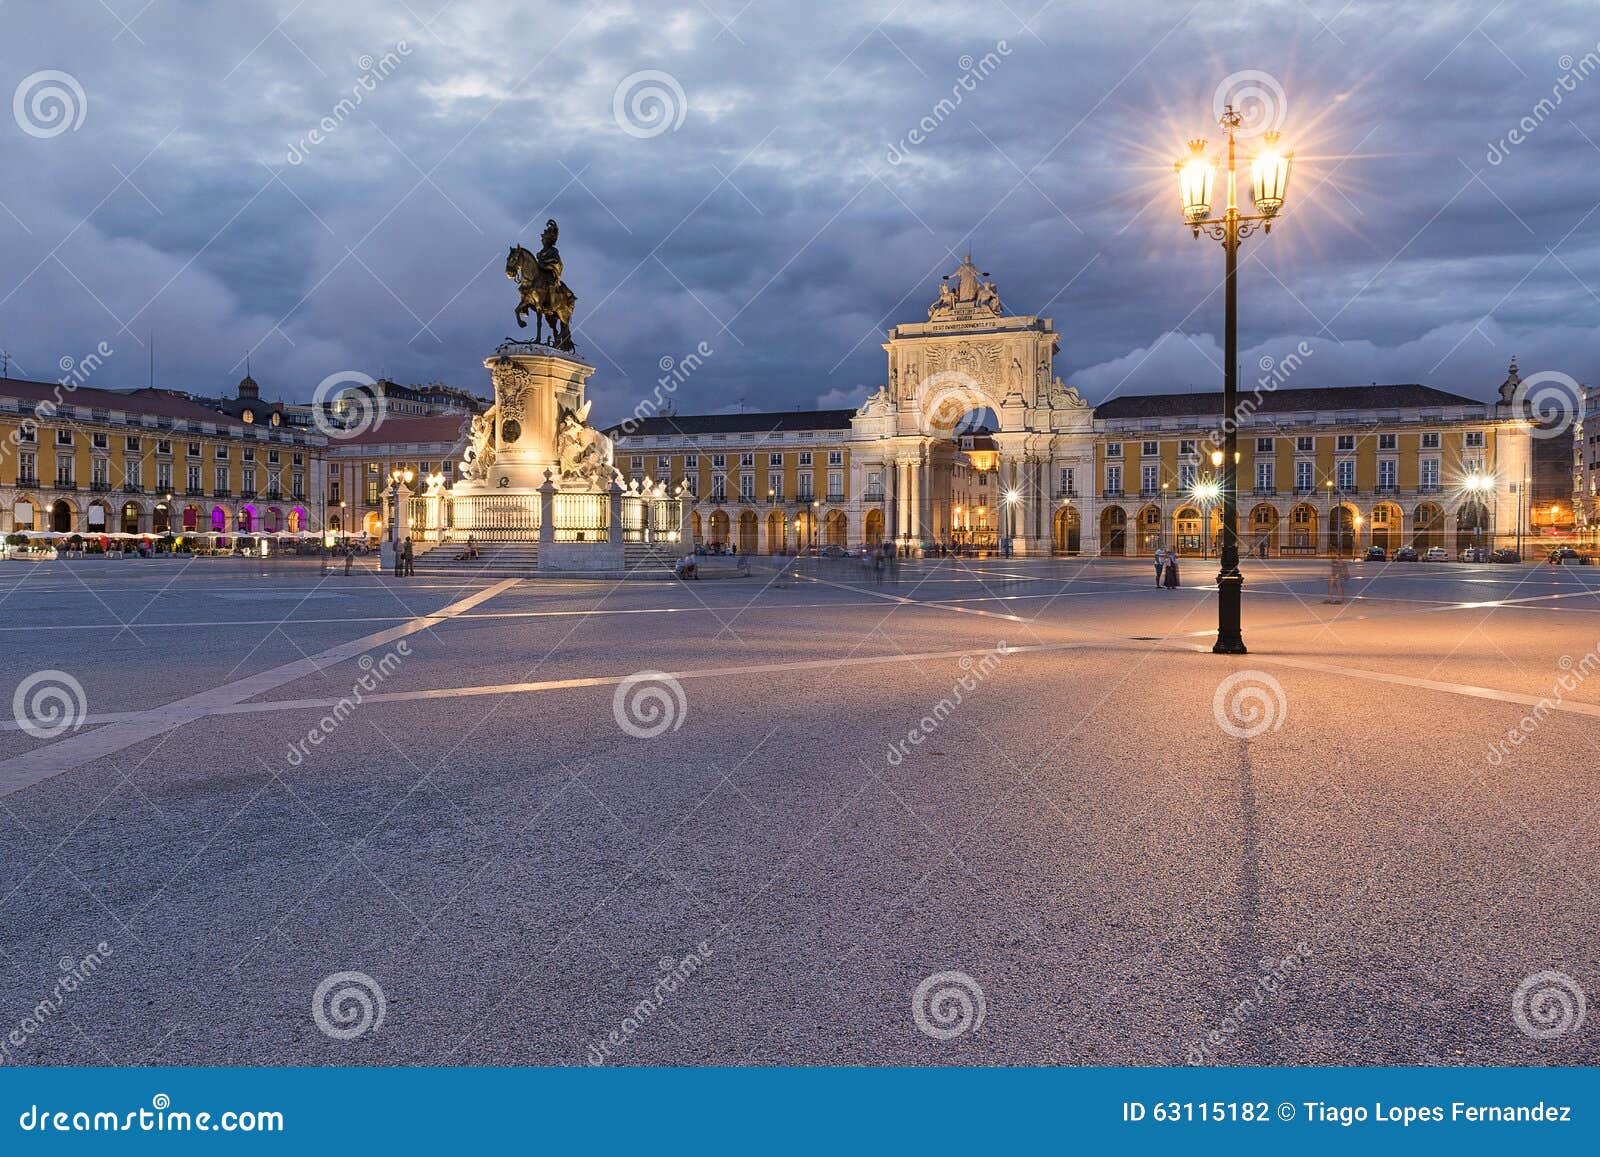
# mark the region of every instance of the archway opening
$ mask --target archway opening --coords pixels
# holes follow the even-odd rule
[[[840,510],[830,510],[824,518],[824,535],[827,545],[841,547],[847,547],[847,519],[845,513]]]
[[[710,530],[708,546],[717,549],[726,548],[730,543],[730,519],[726,512],[718,510],[712,513],[709,522]]]
[[[1156,504],[1149,504],[1140,509],[1136,518],[1137,534],[1137,553],[1144,555],[1153,555],[1157,549],[1164,545],[1161,509]]]
[[[743,554],[754,554],[758,552],[759,519],[754,511],[747,510],[740,513],[738,524],[738,551]]]
[[[768,553],[777,554],[785,553],[788,549],[787,536],[787,519],[782,511],[775,510],[768,513],[766,520],[767,548]]]
[[[57,533],[70,533],[73,529],[72,524],[74,509],[71,503],[64,499],[60,499],[53,503],[50,513],[50,530]]]
[[[140,520],[142,512],[138,504],[133,502],[128,502],[122,507],[120,524],[122,534],[140,534]]]
[[[1121,506],[1111,506],[1101,512],[1100,523],[1101,555],[1126,555],[1127,513]]]
[[[1054,516],[1053,547],[1054,553],[1074,555],[1081,551],[1081,514],[1075,506],[1063,505]]]
[[[1266,558],[1278,552],[1278,532],[1280,517],[1277,508],[1269,503],[1260,503],[1253,508],[1249,517],[1246,544],[1251,553],[1260,558]]]

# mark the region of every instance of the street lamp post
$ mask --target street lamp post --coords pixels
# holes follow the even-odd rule
[[[1227,136],[1227,204],[1222,217],[1210,217],[1217,163],[1205,156],[1206,143],[1202,138],[1190,142],[1190,156],[1176,165],[1185,222],[1197,239],[1203,231],[1225,249],[1225,310],[1222,497],[1223,528],[1220,570],[1218,576],[1218,634],[1213,653],[1247,654],[1241,631],[1241,596],[1243,577],[1238,567],[1237,410],[1237,255],[1240,241],[1260,227],[1267,233],[1284,203],[1292,155],[1280,149],[1276,132],[1263,135],[1263,148],[1250,167],[1255,215],[1241,215],[1237,199],[1235,134],[1244,118],[1228,104],[1219,120]]]

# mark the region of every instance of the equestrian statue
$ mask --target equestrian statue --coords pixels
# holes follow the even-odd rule
[[[521,297],[514,313],[519,327],[526,327],[526,316],[530,311],[536,315],[536,342],[543,342],[543,327],[548,323],[550,334],[547,345],[569,353],[574,349],[570,327],[576,297],[562,280],[563,265],[556,243],[558,231],[557,221],[550,219],[541,236],[542,247],[536,255],[517,244],[510,248],[505,268],[506,276],[517,282]]]

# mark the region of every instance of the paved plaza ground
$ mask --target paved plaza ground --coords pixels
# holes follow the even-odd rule
[[[1181,590],[1155,590],[1151,566],[1132,560],[914,561],[881,586],[849,562],[814,563],[799,581],[776,586],[760,559],[751,578],[676,584],[325,577],[304,563],[130,561],[0,565],[0,693],[61,691],[71,722],[49,739],[26,708],[0,732],[0,1031],[10,1064],[964,1063],[1561,1064],[1600,1062],[1600,1019],[1548,1041],[1518,1028],[1512,994],[1543,970],[1600,985],[1600,598],[1600,568],[1429,564],[1356,565],[1348,605],[1322,603],[1325,562],[1246,563],[1245,657],[1212,656],[1214,563],[1186,562]],[[382,1022],[349,1040],[318,1027],[313,994],[338,972],[362,972],[382,994]],[[963,1018],[924,983],[947,971],[973,1010]],[[102,963],[64,995],[59,980],[91,951]]]

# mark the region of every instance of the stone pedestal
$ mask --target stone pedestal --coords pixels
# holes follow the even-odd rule
[[[562,408],[578,411],[584,402],[585,384],[595,368],[569,354],[540,346],[503,347],[483,362],[493,378],[496,403],[491,413],[494,460],[484,481],[484,489],[538,490],[547,469],[559,474],[560,465],[557,447],[558,417]]]

